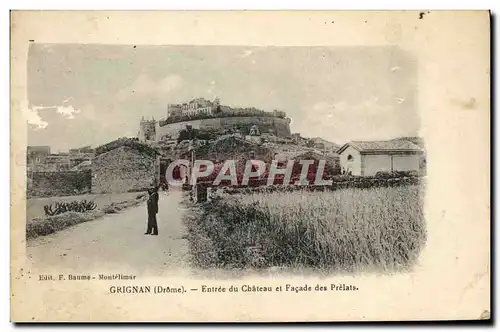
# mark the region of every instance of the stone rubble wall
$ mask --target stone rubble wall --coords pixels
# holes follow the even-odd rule
[[[127,192],[140,191],[144,191],[155,182],[157,174],[156,157],[127,146],[121,147],[100,155],[93,160],[92,167],[92,193]]]

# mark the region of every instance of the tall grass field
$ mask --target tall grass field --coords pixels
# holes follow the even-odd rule
[[[200,267],[245,268],[288,267],[295,268],[305,267],[322,270],[350,272],[365,270],[401,271],[410,268],[416,261],[425,244],[426,234],[423,212],[423,188],[419,185],[364,189],[354,188],[317,193],[304,191],[224,195],[216,197],[210,202],[194,208],[186,218],[189,235],[190,250],[195,264]]]

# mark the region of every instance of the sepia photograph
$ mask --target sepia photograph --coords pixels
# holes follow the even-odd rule
[[[423,296],[418,290],[432,282],[459,303],[469,293],[438,286],[447,281],[430,278],[426,273],[458,264],[462,256],[488,266],[487,273],[475,274],[476,283],[466,282],[471,291],[489,280],[489,195],[489,151],[479,150],[475,168],[486,175],[470,186],[464,177],[461,192],[445,185],[463,177],[473,142],[489,144],[489,133],[476,135],[467,128],[473,121],[488,129],[489,78],[479,75],[476,85],[483,95],[451,96],[449,104],[476,118],[451,125],[449,112],[429,103],[429,97],[440,99],[435,86],[452,91],[454,84],[444,87],[435,79],[446,76],[430,59],[436,59],[437,42],[425,55],[404,43],[428,38],[440,15],[445,39],[459,17],[470,17],[483,24],[477,33],[488,32],[488,14],[418,11],[407,13],[369,13],[338,12],[333,20],[326,13],[261,13],[268,23],[273,16],[292,27],[294,20],[311,28],[305,40],[322,26],[344,25],[354,35],[382,25],[384,42],[348,42],[347,36],[329,44],[318,42],[309,43],[255,43],[249,35],[235,43],[191,37],[225,20],[230,27],[239,15],[206,13],[206,28],[198,27],[204,14],[172,12],[162,14],[171,19],[164,29],[177,24],[188,38],[161,42],[125,38],[119,41],[81,40],[61,37],[59,41],[42,28],[40,38],[12,39],[23,44],[23,62],[12,62],[21,69],[12,112],[18,126],[13,153],[17,179],[12,196],[17,195],[11,238],[18,254],[11,255],[15,270],[12,301],[16,302],[16,317],[29,321],[72,321],[84,317],[89,321],[253,321],[294,319],[287,313],[261,314],[262,302],[285,304],[293,293],[290,313],[303,311],[300,321],[329,319],[357,321],[458,318],[459,311],[437,317],[410,304],[392,317],[386,308],[402,301],[403,296]],[[16,12],[13,17],[19,31],[45,17],[76,19],[75,32],[90,24],[94,34],[127,21],[160,20],[162,13],[96,13]],[[390,294],[391,283],[398,300],[390,300],[379,315],[373,302],[369,311],[328,316],[327,303],[343,297],[351,306],[374,294],[380,281],[380,294]],[[443,221],[450,216],[449,226],[462,236],[468,227],[467,216],[449,208],[449,204],[478,211],[475,231],[469,233],[479,252],[466,255]],[[168,302],[179,310],[164,316],[155,310],[143,315],[130,315],[135,306]],[[474,319],[489,319],[489,301],[474,309]],[[233,304],[246,309],[214,313],[231,295]],[[458,151],[458,141],[441,137],[448,132],[461,132],[466,145]],[[476,62],[489,70],[486,38]],[[304,313],[304,301],[321,301],[321,311]],[[181,308],[197,308],[213,305],[212,313],[201,314]],[[247,23],[258,22],[259,13],[239,14]],[[480,192],[467,208],[463,204],[474,191]],[[51,296],[44,313],[34,308]],[[68,299],[72,304],[61,313],[57,308]],[[144,22],[142,36],[154,28]],[[22,299],[14,299],[14,288],[24,294]],[[34,293],[31,302],[25,297],[29,289]],[[462,38],[477,42],[472,34]],[[437,130],[437,123],[450,125]],[[420,300],[423,307],[432,299]]]
[[[426,233],[422,197],[425,186],[425,145],[419,134],[419,119],[416,110],[416,59],[397,47],[285,47],[57,45],[32,43],[28,56],[28,109],[34,117],[28,123],[26,252],[35,265],[80,266],[126,264],[143,271],[185,268],[259,269],[308,268],[324,272],[379,271],[404,271],[412,267],[425,243]]]

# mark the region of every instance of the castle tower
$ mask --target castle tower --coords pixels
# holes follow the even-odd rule
[[[148,142],[155,141],[156,139],[156,119],[155,121],[153,117],[151,120],[145,120],[143,116],[140,122],[139,137],[139,141],[144,142]]]

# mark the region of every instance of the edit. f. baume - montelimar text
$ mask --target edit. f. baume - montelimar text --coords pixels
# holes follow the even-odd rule
[[[67,281],[65,280],[72,281],[80,281],[101,280],[136,280],[136,275],[114,274],[103,274],[93,275],[71,274],[60,274],[56,276],[50,275],[39,275],[39,281]]]

